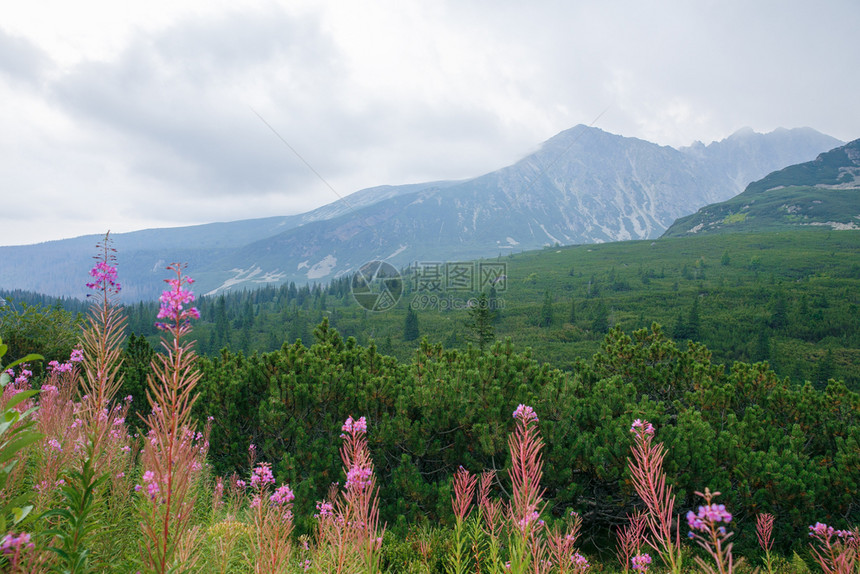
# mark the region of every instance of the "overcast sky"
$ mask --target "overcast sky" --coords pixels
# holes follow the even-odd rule
[[[860,1],[838,1],[547,1],[479,0],[387,1],[149,0],[145,2],[37,0],[2,4],[0,20],[0,245],[23,244],[82,235],[299,213],[339,199],[256,115],[262,116],[341,196],[370,186],[473,177],[514,162],[557,133],[580,123],[674,147],[722,139],[745,125],[759,131],[808,126],[845,141],[860,138],[860,42]]]

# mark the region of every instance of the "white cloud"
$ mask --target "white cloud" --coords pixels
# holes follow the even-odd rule
[[[0,9],[0,187],[4,201],[2,244],[24,243],[81,234],[302,212],[337,198],[255,115],[255,110],[342,195],[367,186],[475,176],[517,160],[557,132],[602,115],[596,125],[604,130],[676,146],[722,138],[745,124],[761,131],[807,125],[846,141],[860,136],[860,117],[854,113],[860,52],[852,49],[860,6],[849,0],[835,0],[822,5],[809,2],[565,2],[549,0],[531,3],[480,0],[416,3],[383,0],[355,3],[310,0],[297,2],[152,1],[134,4],[86,0],[78,2],[43,1]]]

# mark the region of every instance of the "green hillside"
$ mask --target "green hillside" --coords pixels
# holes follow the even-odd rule
[[[678,237],[699,234],[773,231],[790,227],[821,226],[836,229],[860,229],[860,139],[843,146],[822,154],[813,161],[787,167],[750,184],[743,193],[726,201],[706,206],[693,214],[679,219],[664,233],[664,237]]]
[[[726,233],[774,231],[788,227],[819,226],[834,229],[860,229],[860,188],[833,189],[816,187],[804,187],[792,186],[751,193],[749,190],[725,202],[710,205],[689,216],[677,220],[665,233],[665,237],[678,237],[701,233]]]
[[[860,140],[855,140],[845,145],[819,155],[815,160],[790,166],[772,173],[758,181],[751,183],[745,191],[755,193],[779,187],[798,186],[812,186],[825,185],[830,186],[843,184],[854,185],[860,164]]]
[[[505,276],[494,294],[485,289],[496,308],[486,322],[497,340],[510,338],[516,349],[530,348],[533,358],[565,369],[598,351],[606,331],[615,324],[627,332],[659,323],[671,338],[704,342],[713,353],[713,360],[720,363],[769,361],[778,374],[799,382],[809,380],[821,385],[830,377],[844,380],[852,389],[860,389],[860,232],[809,228],[777,232],[720,234],[552,248],[464,264],[477,271],[482,264],[500,266]],[[353,298],[347,277],[321,287],[287,285],[200,299],[202,317],[195,329],[200,352],[214,357],[224,347],[247,354],[278,349],[285,342],[311,342],[313,330],[325,317],[344,337],[353,337],[362,345],[374,340],[379,352],[409,361],[422,337],[452,349],[477,344],[474,315],[467,303],[478,298],[478,291],[449,289],[436,294],[418,288],[411,273],[404,270],[404,293],[395,307],[385,312],[366,312]],[[128,307],[130,331],[149,338],[154,347],[158,336],[152,324],[156,303],[143,303]],[[23,330],[19,323],[6,320],[7,327]],[[4,339],[13,341],[12,333],[2,332]],[[23,333],[16,336],[23,341],[33,341]]]
[[[495,298],[498,310],[490,323],[497,339],[510,338],[517,349],[531,348],[534,358],[565,369],[597,351],[609,326],[617,325],[627,332],[659,322],[670,337],[704,342],[718,363],[769,361],[780,375],[823,384],[829,377],[842,378],[852,389],[860,388],[860,232],[812,229],[768,233],[713,235],[554,248],[482,261],[505,266],[506,283],[500,283]],[[417,289],[405,271],[404,294],[394,309],[371,313],[357,306],[345,278],[322,288],[284,286],[201,300],[202,321],[196,328],[200,351],[214,356],[223,346],[246,353],[278,349],[284,341],[312,341],[312,330],[325,316],[344,337],[353,336],[362,345],[374,340],[380,352],[408,361],[422,337],[449,347],[466,347],[475,331],[466,302],[478,296],[477,291],[447,291],[436,298],[454,309],[433,308],[429,293]],[[143,304],[130,308],[132,331],[154,337],[151,321],[154,305]],[[407,317],[408,306],[418,307],[413,317]]]

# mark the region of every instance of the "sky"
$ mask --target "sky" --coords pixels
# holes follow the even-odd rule
[[[0,245],[19,245],[84,235],[302,213],[369,186],[476,177],[519,160],[557,133],[580,123],[674,147],[723,139],[744,126],[760,132],[807,126],[847,142],[860,137],[860,54],[856,34],[860,26],[860,3],[855,0],[769,1],[507,0],[329,0],[149,0],[140,3],[106,0],[6,2],[0,9]]]

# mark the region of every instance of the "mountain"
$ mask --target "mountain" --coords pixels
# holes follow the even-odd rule
[[[365,189],[349,195],[346,201],[341,200],[303,214],[234,221],[183,227],[144,230],[127,233],[111,234],[121,268],[124,300],[131,301],[157,298],[160,293],[165,266],[171,262],[184,261],[194,272],[206,269],[215,260],[246,245],[303,225],[348,213],[352,210],[429,187],[443,187],[454,182],[432,182],[403,186],[381,186]],[[79,237],[24,246],[0,247],[0,288],[29,290],[48,295],[59,296],[86,297],[85,283],[89,280],[87,272],[91,267],[96,245],[104,235],[87,235]]]
[[[552,137],[535,152],[512,165],[473,179],[370,188],[305,214],[168,229],[155,229],[115,235],[126,301],[154,298],[161,291],[164,265],[173,261],[189,262],[189,274],[197,278],[197,292],[214,293],[233,288],[253,288],[267,283],[325,281],[353,271],[369,260],[382,259],[400,267],[416,261],[458,261],[562,244],[578,244],[658,237],[672,222],[708,204],[725,200],[739,193],[745,184],[783,166],[806,160],[842,142],[807,128],[758,134],[746,129],[711,145],[696,144],[680,150],[579,125]],[[32,245],[0,248],[0,288],[31,290],[53,295],[81,296],[98,235]]]
[[[749,184],[743,193],[727,201],[705,206],[692,215],[678,219],[663,236],[681,236],[697,234],[778,230],[788,227],[823,226],[838,229],[860,229],[860,139],[819,155],[815,160],[787,167]]]

